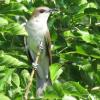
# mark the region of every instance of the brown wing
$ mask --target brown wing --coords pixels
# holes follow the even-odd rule
[[[47,34],[46,32],[44,39],[45,37],[45,41],[46,45],[45,43],[46,47],[46,55],[48,56],[49,60],[49,62],[50,66],[52,62],[51,49],[51,40],[49,31],[47,31]]]

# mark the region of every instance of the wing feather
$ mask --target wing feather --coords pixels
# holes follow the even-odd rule
[[[34,59],[33,59],[30,51],[28,47],[27,41],[27,37],[24,37],[24,43],[27,55],[28,58],[30,63],[33,63],[34,61]]]
[[[46,55],[48,56],[49,60],[49,62],[50,66],[52,62],[51,49],[51,40],[49,31],[47,31],[47,33],[45,35],[45,39],[46,51]]]

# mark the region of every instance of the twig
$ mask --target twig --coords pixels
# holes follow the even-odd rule
[[[28,100],[28,96],[29,92],[33,79],[34,73],[38,64],[38,62],[41,52],[41,50],[39,50],[37,54],[37,56],[35,61],[36,62],[31,65],[33,65],[33,69],[32,70],[30,79],[28,85],[27,85],[24,97],[24,100]],[[40,45],[41,47],[41,44]]]
[[[34,67],[33,70],[32,70],[30,79],[28,85],[27,85],[24,97],[25,100],[28,100],[28,96],[29,90],[31,86],[33,80],[34,72]]]
[[[64,48],[60,51],[57,53],[60,54],[61,53],[69,47],[66,47]]]

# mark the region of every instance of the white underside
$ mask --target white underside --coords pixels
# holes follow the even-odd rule
[[[28,47],[30,51],[31,55],[33,59],[36,57],[36,53],[38,52],[40,43],[41,41],[43,44],[43,50],[41,56],[40,55],[39,65],[37,69],[37,71],[40,77],[43,78],[47,78],[48,76],[49,64],[49,60],[45,53],[46,53],[45,49],[46,51],[44,36],[46,34],[47,30],[47,23],[42,23],[42,24],[39,22],[34,22],[34,23],[29,21],[28,23],[27,21],[26,28],[26,29],[28,33],[27,44],[28,42]]]

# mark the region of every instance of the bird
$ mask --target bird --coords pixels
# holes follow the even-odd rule
[[[44,7],[37,7],[32,14],[31,18],[28,20],[25,26],[26,32],[27,30],[28,36],[24,38],[26,39],[24,40],[25,44],[26,50],[30,59],[31,63],[35,63],[34,62],[36,59],[37,53],[40,49],[39,47],[41,43],[42,47],[42,51],[39,59],[37,68],[36,69],[36,94],[38,97],[42,96],[44,91],[45,91],[46,87],[52,84],[50,76],[49,66],[50,66],[52,62],[51,49],[51,41],[50,34],[47,23],[48,23],[48,19],[51,13],[57,10],[53,9],[52,9],[48,7],[42,6]]]

